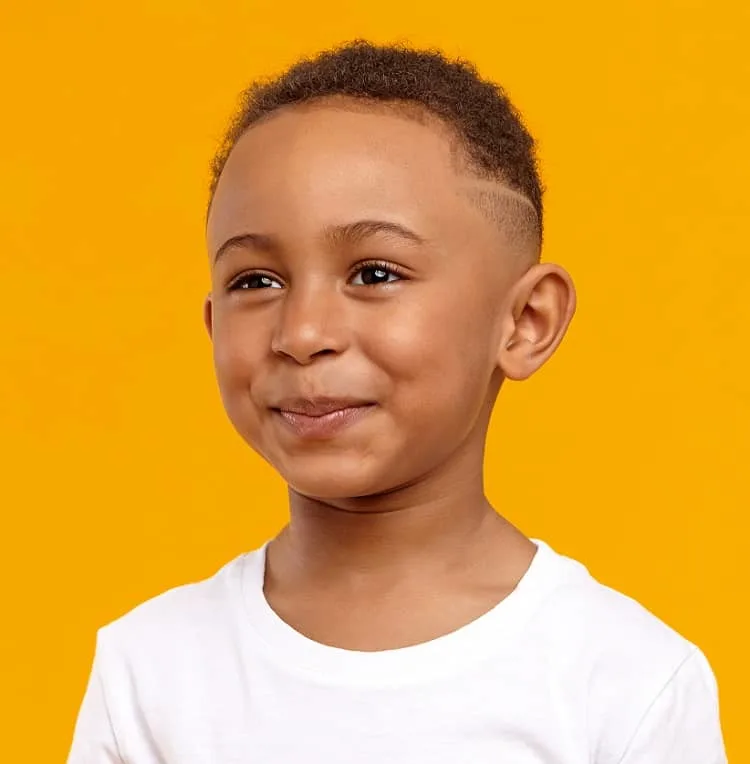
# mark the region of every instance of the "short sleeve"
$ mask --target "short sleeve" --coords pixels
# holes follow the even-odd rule
[[[98,634],[92,667],[76,721],[71,748],[66,764],[125,764],[119,753],[107,705],[104,684],[104,668],[105,660],[100,635]]]
[[[708,661],[702,652],[696,649],[683,663],[647,710],[618,764],[727,764],[727,760],[720,723],[717,683]]]

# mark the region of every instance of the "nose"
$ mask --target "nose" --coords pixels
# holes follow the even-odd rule
[[[302,287],[289,287],[282,306],[272,339],[272,352],[290,358],[302,365],[307,365],[320,356],[341,353],[347,347],[349,330],[341,304],[342,297],[334,287],[319,283]]]

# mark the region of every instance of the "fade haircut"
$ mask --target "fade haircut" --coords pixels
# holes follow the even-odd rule
[[[448,60],[441,51],[415,49],[401,44],[379,45],[358,39],[297,62],[278,77],[253,83],[242,92],[238,109],[232,118],[210,168],[209,210],[222,171],[234,146],[248,128],[283,107],[335,100],[359,101],[363,108],[391,108],[419,121],[431,116],[447,127],[454,139],[453,154],[470,173],[483,180],[495,181],[515,193],[485,187],[469,190],[468,196],[485,215],[502,227],[509,238],[526,240],[539,253],[543,227],[543,189],[540,181],[534,140],[502,87],[481,77],[472,63],[462,59]]]

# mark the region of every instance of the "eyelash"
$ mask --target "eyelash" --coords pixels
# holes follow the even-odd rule
[[[384,261],[366,261],[358,264],[352,272],[350,279],[367,270],[377,270],[384,271],[389,275],[397,276],[399,281],[405,278],[404,271],[399,267]],[[227,287],[228,291],[251,291],[270,288],[266,287],[243,290],[239,285],[252,278],[265,278],[275,281],[279,281],[275,278],[260,271],[255,271],[242,274],[235,278]],[[358,286],[374,287],[388,284],[394,282],[389,281],[373,284],[363,284]]]

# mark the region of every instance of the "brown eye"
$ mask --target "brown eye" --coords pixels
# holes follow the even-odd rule
[[[367,265],[360,268],[352,280],[352,284],[371,286],[390,283],[395,280],[400,280],[401,276],[393,269],[384,265]]]
[[[280,283],[275,279],[265,274],[260,273],[244,274],[236,279],[229,287],[229,291],[242,290],[248,290],[274,288],[282,288]]]

